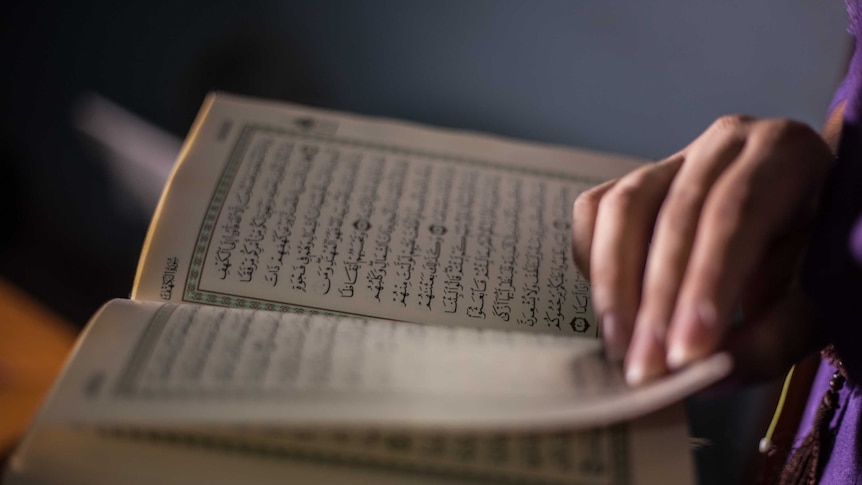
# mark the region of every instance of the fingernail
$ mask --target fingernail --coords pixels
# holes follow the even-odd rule
[[[628,385],[633,386],[638,386],[653,380],[667,372],[664,360],[664,347],[662,343],[662,334],[659,330],[648,327],[636,327],[644,330],[636,331],[633,337],[625,372],[625,378]]]
[[[650,361],[635,361],[626,368],[625,378],[628,385],[634,387],[646,384],[667,373],[667,370],[663,364],[657,364],[656,361]]]
[[[620,362],[624,359],[627,345],[627,338],[625,330],[616,314],[612,312],[606,312],[601,319],[602,335],[605,350],[605,354],[608,360],[615,363]]]
[[[626,368],[625,375],[626,383],[630,386],[635,387],[641,385],[647,381],[647,374],[646,370],[642,364],[638,363],[634,363]]]
[[[708,353],[709,345],[717,320],[715,307],[709,303],[704,302],[688,308],[674,323],[674,327],[680,329],[676,334],[678,337],[670,339],[666,362],[668,367],[673,370],[679,369],[704,356]]]
[[[677,341],[672,343],[669,349],[667,357],[667,365],[672,370],[676,370],[686,365],[695,359],[696,357],[687,344],[682,342]]]

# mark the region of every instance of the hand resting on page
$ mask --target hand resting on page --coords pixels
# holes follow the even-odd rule
[[[797,281],[799,268],[820,191],[834,161],[825,139],[805,124],[787,120],[729,116],[720,118],[688,146],[668,158],[598,186],[578,196],[573,208],[573,248],[576,265],[591,281],[595,309],[600,319],[606,352],[610,359],[625,361],[625,378],[630,385],[639,385],[722,349],[733,352],[736,372],[745,378],[765,378],[778,375],[796,360],[825,343]],[[741,312],[741,323],[731,325]]]

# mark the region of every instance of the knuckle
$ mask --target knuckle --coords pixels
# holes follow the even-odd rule
[[[582,217],[589,214],[593,214],[597,212],[600,201],[602,198],[602,191],[598,190],[594,188],[583,192],[576,197],[573,208],[574,217],[577,218]]]
[[[752,129],[751,142],[755,150],[763,155],[757,161],[763,162],[762,178],[786,177],[800,181],[808,177],[818,179],[826,174],[833,158],[831,150],[819,133],[805,123],[789,119],[765,120]]]
[[[721,131],[731,131],[739,129],[739,128],[748,124],[753,120],[753,117],[743,114],[728,114],[721,117],[714,121],[711,127],[713,129]]]
[[[754,132],[754,137],[762,143],[770,145],[794,147],[802,143],[810,142],[813,137],[820,137],[809,126],[804,123],[790,119],[770,119],[758,123]]]
[[[786,136],[794,138],[801,136],[809,136],[812,132],[811,128],[805,123],[791,119],[783,118],[774,120],[773,123],[776,129],[782,136]]]
[[[600,202],[599,211],[611,216],[628,218],[641,213],[650,205],[649,201],[654,197],[657,186],[665,175],[661,175],[666,167],[661,164],[655,164],[642,167],[630,173],[618,180],[616,184],[610,188]]]
[[[637,207],[642,196],[642,185],[639,177],[624,178],[608,192],[602,202],[602,206],[603,210],[609,210],[616,214],[625,214],[630,212]]]

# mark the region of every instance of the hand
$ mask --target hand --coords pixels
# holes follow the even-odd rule
[[[824,343],[796,277],[821,188],[834,160],[824,140],[809,127],[799,122],[731,116],[720,119],[686,148],[671,157],[594,188],[577,197],[573,217],[573,248],[576,265],[591,280],[594,308],[599,316],[606,352],[610,359],[625,360],[625,377],[631,385],[641,384],[724,348],[734,353],[736,370],[742,377],[765,378],[781,374],[789,365]],[[741,324],[732,324],[741,311]]]

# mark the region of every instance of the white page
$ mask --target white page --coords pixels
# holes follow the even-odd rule
[[[9,485],[142,484],[230,484],[333,483],[363,485],[510,483],[566,485],[677,485],[693,483],[693,472],[681,407],[675,407],[619,427],[598,429],[583,433],[558,432],[542,435],[497,435],[487,439],[472,439],[467,435],[445,435],[445,445],[439,446],[435,437],[415,438],[407,449],[393,436],[378,434],[376,441],[360,435],[365,453],[346,446],[326,445],[333,439],[324,434],[305,434],[294,447],[273,447],[265,441],[256,446],[220,445],[214,440],[181,438],[171,440],[147,438],[146,434],[112,433],[37,424],[10,461],[5,483]],[[415,455],[423,450],[426,456],[421,460]]]
[[[729,358],[720,355],[641,388],[631,389],[624,384],[619,367],[604,362],[597,341],[518,332],[434,326],[330,316],[250,311],[197,305],[169,305],[115,299],[98,313],[42,414],[42,421],[198,428],[215,425],[277,427],[319,425],[408,427],[416,429],[526,430],[594,427],[638,416],[670,404],[726,375],[730,368]]]
[[[627,158],[509,141],[484,135],[466,134],[221,95],[207,103],[184,149],[156,216],[142,256],[133,299],[197,303],[277,310],[296,310],[296,306],[422,323],[540,331],[562,335],[598,335],[587,284],[571,264],[570,222],[572,201],[580,192],[602,181],[629,171],[638,164]]]

